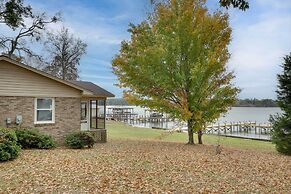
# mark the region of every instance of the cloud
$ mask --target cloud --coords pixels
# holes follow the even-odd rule
[[[244,16],[243,14],[234,14],[230,16],[233,29],[233,40],[230,47],[232,55],[231,59],[229,63],[231,68],[235,70],[237,77],[235,81],[243,90],[240,95],[243,98],[251,98],[255,97],[260,98],[276,98],[276,93],[275,92],[277,83],[276,74],[281,71],[280,66],[283,56],[287,54],[291,51],[291,38],[289,34],[291,31],[291,3],[284,2],[289,6],[289,12],[278,12],[278,9],[282,9],[282,7],[278,5],[274,5],[274,1],[259,1],[258,5],[253,5],[257,13],[253,13],[252,11]],[[266,4],[269,6],[267,10],[262,10],[263,8]],[[276,9],[270,9],[273,5]],[[285,6],[283,10],[287,9]]]
[[[281,10],[279,11],[285,10],[285,9],[290,11],[291,3],[291,1],[289,0],[278,0],[280,1],[276,0],[256,0],[257,2],[260,6],[264,6],[270,9],[270,8],[274,10],[274,9]]]

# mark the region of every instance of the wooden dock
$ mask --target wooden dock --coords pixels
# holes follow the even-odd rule
[[[270,140],[270,136],[272,129],[272,125],[268,123],[269,124],[259,124],[256,122],[252,122],[248,121],[250,122],[235,122],[220,124],[216,124],[208,125],[205,130],[206,135],[207,134],[212,134],[225,136],[230,137],[242,138],[258,140],[263,140],[268,141]]]
[[[125,107],[115,107],[113,108],[108,108],[108,113],[106,115],[106,119],[120,121],[124,122],[129,120],[132,119],[136,118],[139,115],[133,112],[134,109],[133,108]]]
[[[272,125],[270,124],[257,124],[256,122],[252,122],[251,121],[247,122],[235,122],[220,124],[216,124],[208,125],[206,128],[206,133],[215,133],[213,132],[221,133],[225,133],[230,132],[228,133],[238,132],[242,133],[243,132],[247,133],[250,132],[254,132],[254,134],[270,134],[270,132],[272,129]]]
[[[106,118],[109,120],[113,120],[130,123],[130,124],[147,123],[163,123],[173,121],[175,120],[171,118],[166,114],[165,115],[157,112],[153,110],[147,109],[145,110],[145,114],[143,115],[139,115],[133,112],[133,108],[121,107],[119,108],[108,108],[108,113],[106,114]]]

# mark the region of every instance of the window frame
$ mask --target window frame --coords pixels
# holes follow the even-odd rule
[[[54,124],[55,122],[55,98],[47,97],[37,97],[36,99],[35,97],[34,106],[34,124]],[[37,111],[40,110],[47,110],[52,111],[52,120],[42,121],[37,121]],[[37,106],[37,100],[39,99],[51,99],[52,101],[52,108],[50,109],[38,109]]]

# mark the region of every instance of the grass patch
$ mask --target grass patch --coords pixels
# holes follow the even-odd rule
[[[186,143],[188,138],[187,133],[180,133],[176,132],[170,133],[162,130],[137,127],[133,127],[128,125],[124,123],[119,122],[109,121],[108,123],[107,121],[108,139],[113,139],[111,140],[120,139],[145,140],[156,140],[168,142],[182,142]],[[219,141],[221,146],[242,149],[250,149],[260,151],[275,152],[275,146],[270,142],[255,140],[226,137],[213,135],[203,135],[203,140],[205,144],[212,145],[216,145]],[[197,142],[197,138],[194,134],[195,141]]]

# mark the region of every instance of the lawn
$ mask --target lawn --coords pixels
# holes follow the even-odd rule
[[[113,140],[117,139],[122,140],[126,139],[139,140],[143,139],[144,140],[156,140],[170,142],[176,142],[187,143],[187,133],[177,133],[179,132],[170,133],[163,130],[156,129],[152,129],[137,127],[132,127],[120,122],[109,121],[107,124],[108,134],[108,138]],[[248,149],[262,151],[271,152],[275,152],[275,146],[270,142],[254,140],[235,138],[219,136],[211,135],[203,135],[203,139],[205,144],[211,145],[215,145],[219,144],[225,147],[228,147],[242,149]],[[195,134],[195,140],[197,143],[197,138]]]
[[[226,138],[220,139],[224,146],[221,154],[215,155],[215,146],[209,144],[217,142],[214,136],[205,137],[205,143],[210,145],[200,145],[190,146],[185,144],[186,136],[178,133],[169,135],[159,130],[146,129],[129,127],[123,124],[112,122],[108,122],[108,142],[103,144],[97,144],[91,149],[76,150],[61,148],[50,150],[23,150],[16,160],[0,164],[0,193],[121,193],[222,193],[226,192],[239,193],[291,193],[291,157],[281,155],[272,150],[267,152],[267,148],[251,149],[255,146],[250,143],[262,146],[266,145],[272,147],[267,142],[243,141],[239,139]],[[247,144],[244,146],[238,145],[242,143]]]

